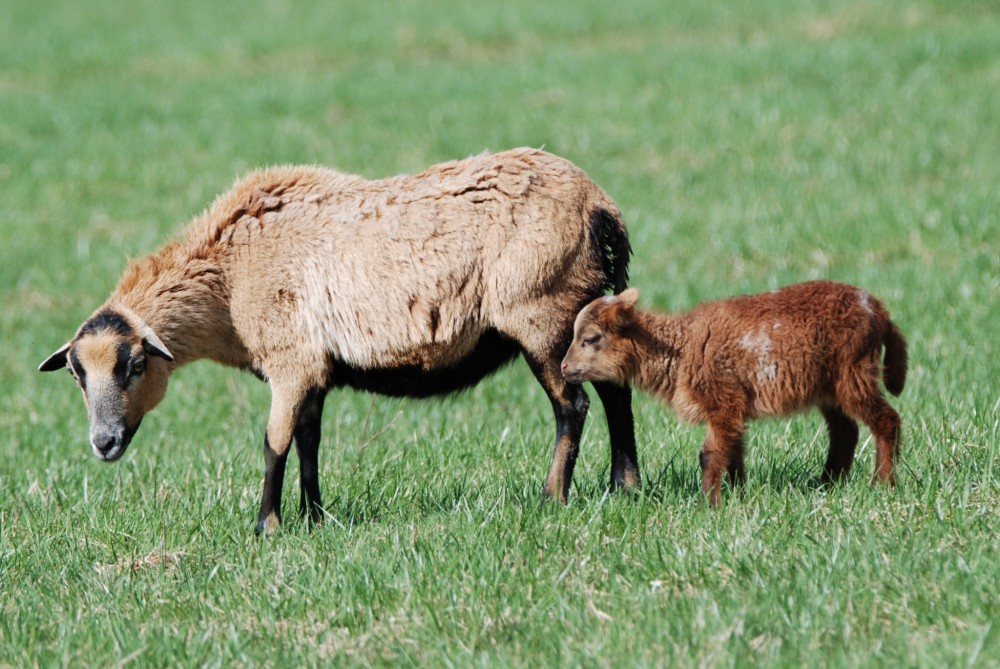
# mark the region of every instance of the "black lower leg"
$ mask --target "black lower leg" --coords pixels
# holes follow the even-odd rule
[[[524,356],[526,361],[551,402],[556,423],[556,436],[553,456],[543,490],[543,496],[556,499],[566,502],[579,450],[579,442],[589,406],[589,400],[582,386],[568,384],[562,376],[560,369],[561,356],[550,351],[539,356],[524,349]]]
[[[294,435],[297,453],[300,465],[300,516],[307,516],[311,522],[319,522],[322,518],[322,507],[318,477],[318,452],[321,435],[321,422],[324,394],[320,391],[313,391],[307,398],[300,412]]]
[[[579,443],[588,409],[589,401],[583,389],[578,386],[579,392],[571,404],[553,404],[556,423],[556,436],[552,462],[544,491],[547,497],[558,496],[561,501],[566,501],[579,452]]]
[[[265,437],[265,472],[261,505],[256,529],[257,533],[272,532],[281,524],[281,502],[283,481],[287,456],[287,450],[280,454],[271,448],[269,441]]]
[[[627,386],[620,386],[606,382],[599,382],[593,384],[604,407],[608,425],[611,453],[610,489],[614,491],[621,488],[632,488],[637,489],[641,487],[641,477],[637,459],[634,424],[631,402],[631,389]]]

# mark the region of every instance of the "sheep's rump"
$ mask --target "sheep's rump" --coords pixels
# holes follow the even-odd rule
[[[372,181],[319,167],[280,167],[253,172],[217,200],[192,230],[192,242],[226,257],[234,321],[249,350],[266,358],[265,347],[304,346],[337,361],[344,371],[407,368],[426,371],[457,366],[479,347],[493,350],[494,367],[522,350],[541,350],[570,325],[577,308],[624,277],[628,245],[617,207],[583,172],[564,159],[537,150],[521,149],[437,165],[419,174]]]

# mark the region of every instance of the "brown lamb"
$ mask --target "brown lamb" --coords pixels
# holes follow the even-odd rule
[[[300,512],[317,522],[322,516],[317,459],[323,401],[329,389],[345,386],[391,395],[421,397],[463,390],[522,354],[549,398],[556,418],[555,448],[544,491],[549,496],[566,500],[589,402],[581,386],[565,382],[558,367],[571,339],[574,317],[583,306],[606,291],[626,288],[629,240],[617,206],[584,172],[566,160],[541,151],[523,148],[436,165],[417,175],[371,180],[320,167],[290,166],[256,170],[237,182],[189,225],[187,236],[132,264],[106,302],[79,328],[75,336],[40,365],[42,372],[68,367],[82,389],[89,414],[91,448],[101,460],[114,461],[124,453],[143,418],[165,395],[169,375],[181,365],[203,358],[251,371],[269,383],[272,396],[265,442],[265,474],[257,530],[271,532],[280,524],[282,483],[289,446],[294,439],[300,463]],[[629,389],[610,384],[595,387],[606,409],[612,448],[611,487],[639,486]]]
[[[562,363],[562,372],[569,382],[597,381],[631,385],[652,393],[674,409],[683,421],[707,425],[707,434],[700,456],[703,492],[714,506],[720,502],[722,471],[726,471],[734,485],[745,480],[743,435],[746,421],[763,416],[780,416],[817,406],[827,422],[830,445],[822,476],[824,482],[840,480],[849,474],[858,438],[857,419],[870,429],[876,441],[875,479],[894,484],[894,460],[899,449],[901,422],[898,413],[888,404],[879,387],[880,376],[889,392],[898,396],[903,389],[907,368],[907,344],[881,302],[861,288],[829,281],[810,281],[771,292],[705,303],[681,315],[662,315],[634,309],[640,293],[633,287],[616,296],[600,297],[583,309],[575,321],[573,342]],[[884,367],[880,357],[885,347]]]

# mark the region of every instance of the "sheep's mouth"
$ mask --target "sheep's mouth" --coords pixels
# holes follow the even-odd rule
[[[120,435],[109,448],[103,449],[91,443],[92,450],[97,457],[104,462],[111,463],[120,459],[125,453],[141,423],[141,418],[133,427],[126,426]]]
[[[116,461],[123,456],[127,448],[125,445],[119,445],[106,452],[95,451],[96,456],[104,462],[111,463]]]

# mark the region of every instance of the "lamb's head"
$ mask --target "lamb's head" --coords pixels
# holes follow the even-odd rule
[[[165,394],[173,356],[149,326],[129,310],[104,307],[82,325],[74,338],[55,352],[38,367],[44,372],[67,368],[82,390],[88,413],[90,446],[98,458],[109,462],[117,460],[124,454],[144,415],[158,404]]]
[[[630,288],[618,295],[599,298],[588,305],[579,313],[575,321],[573,341],[561,365],[561,370],[565,379],[572,383],[581,383],[585,381],[609,381],[619,384],[628,383],[634,363],[634,350],[629,336],[635,320],[635,307],[639,294],[637,289]]]

